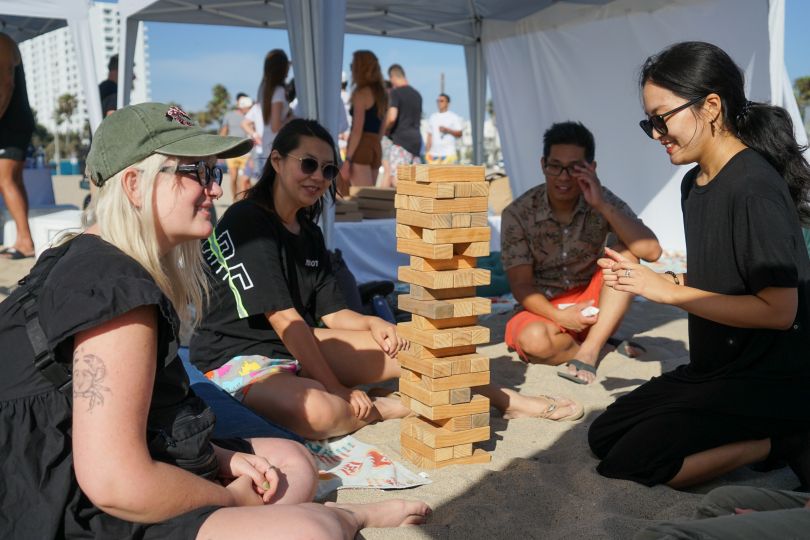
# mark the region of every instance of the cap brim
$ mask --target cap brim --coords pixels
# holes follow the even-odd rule
[[[219,158],[229,158],[242,156],[250,151],[254,143],[249,139],[205,133],[200,134],[177,141],[156,149],[156,152],[167,155],[182,157],[192,157],[215,156]]]

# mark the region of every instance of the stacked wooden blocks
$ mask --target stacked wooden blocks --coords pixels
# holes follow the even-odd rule
[[[490,300],[475,296],[475,286],[490,284],[489,270],[476,268],[476,257],[489,255],[490,233],[487,218],[488,190],[483,166],[411,165],[399,167],[397,172],[396,219],[397,251],[410,255],[410,266],[399,268],[398,279],[410,284],[410,294],[399,296],[399,308],[412,314],[411,322],[398,324],[398,333],[411,342],[410,350],[398,354],[402,370],[399,387],[403,402],[416,414],[401,420],[401,455],[420,467],[433,468],[454,464],[489,462],[491,455],[480,449],[473,449],[473,443],[489,440],[489,399],[471,392],[474,387],[490,383],[489,359],[476,353],[476,345],[489,343],[489,329],[478,324],[478,315],[490,313]]]
[[[358,186],[352,186],[350,189],[351,200],[356,202],[359,210],[362,214],[364,219],[372,219],[393,218],[395,214],[394,204],[395,190],[391,188],[385,188]]]

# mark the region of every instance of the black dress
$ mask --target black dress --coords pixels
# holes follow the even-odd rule
[[[786,330],[735,328],[689,314],[690,363],[653,379],[610,405],[589,429],[589,444],[601,462],[597,469],[604,476],[632,480],[648,485],[667,482],[678,473],[686,456],[734,442],[767,438],[805,431],[810,427],[810,411],[805,400],[810,383],[810,268],[798,216],[784,180],[770,164],[754,150],[747,149],[734,156],[708,185],[695,185],[698,167],[688,172],[682,183],[682,202],[688,259],[688,286],[727,295],[753,295],[767,287],[794,288],[798,289],[798,308],[793,324]]]
[[[34,353],[26,330],[21,287],[0,304],[0,347],[3,371],[0,385],[0,538],[28,539],[87,538],[195,538],[200,526],[217,507],[202,507],[159,524],[145,525],[127,522],[100,511],[81,491],[73,470],[71,433],[72,409],[70,396],[58,390],[34,365]],[[139,264],[116,248],[93,235],[81,235],[62,246],[46,251],[26,279],[38,283],[38,310],[40,324],[58,363],[70,369],[73,352],[73,339],[78,332],[92,328],[141,306],[152,305],[158,308],[158,342],[153,395],[149,413],[147,438],[152,458],[193,470],[205,462],[209,473],[216,474],[216,461],[210,462],[213,452],[208,439],[214,418],[204,404],[191,392],[186,374],[178,357],[178,318],[170,303],[147,273]],[[199,430],[182,436],[174,425],[188,414],[208,421]],[[183,461],[158,450],[167,446],[160,441],[171,443],[188,451],[191,459]]]

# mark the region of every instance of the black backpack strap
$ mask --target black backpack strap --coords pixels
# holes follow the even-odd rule
[[[21,279],[19,283],[21,291],[18,301],[22,307],[26,323],[26,330],[34,355],[34,365],[46,379],[50,381],[58,390],[70,396],[72,395],[72,374],[69,369],[57,361],[53,350],[49,347],[47,338],[40,324],[38,308],[38,294],[40,285],[49,274],[54,265],[60,260],[62,256],[52,256],[49,260],[45,261],[35,274]]]

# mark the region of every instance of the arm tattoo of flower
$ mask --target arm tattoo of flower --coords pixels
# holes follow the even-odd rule
[[[100,406],[104,404],[104,396],[102,392],[112,392],[109,388],[103,385],[102,383],[106,375],[106,368],[102,359],[94,354],[84,354],[79,351],[74,352],[73,375],[73,394],[74,400],[81,398],[89,399],[88,407],[88,411],[91,411],[97,403]]]

